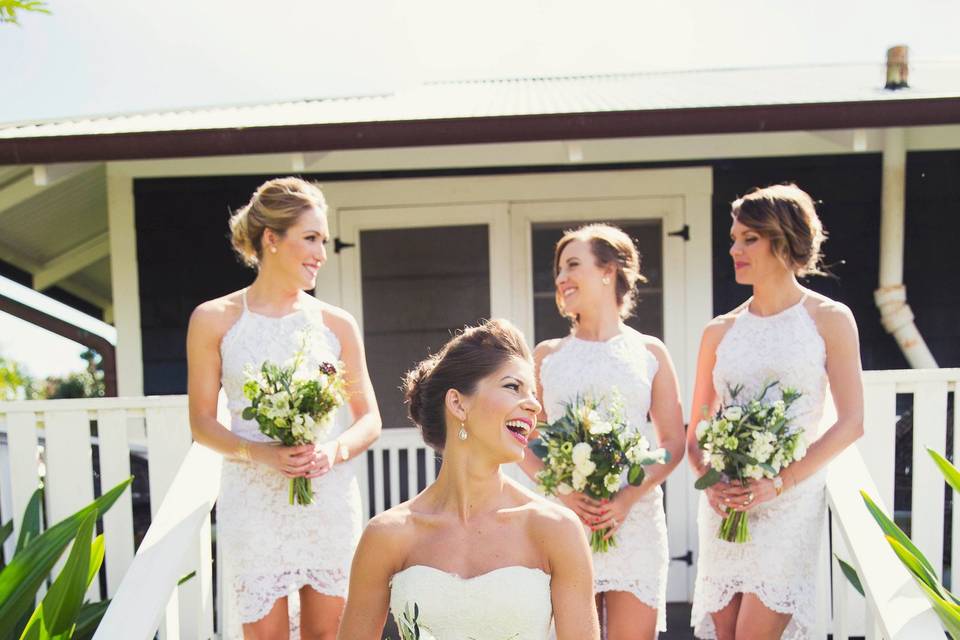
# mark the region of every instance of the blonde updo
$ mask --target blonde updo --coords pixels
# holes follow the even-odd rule
[[[438,451],[444,451],[446,435],[446,419],[445,399],[448,389],[455,389],[466,395],[474,393],[479,382],[484,378],[492,374],[511,358],[524,360],[532,364],[532,356],[521,332],[507,320],[492,319],[474,327],[468,327],[450,339],[439,352],[423,360],[407,373],[402,386],[410,418],[420,429],[424,442]]]
[[[822,259],[821,246],[827,237],[817,213],[813,199],[795,184],[790,183],[755,189],[732,203],[732,218],[770,240],[772,253],[798,276],[825,275],[820,265]]]
[[[620,228],[604,223],[596,223],[586,225],[574,230],[566,231],[555,247],[554,266],[554,279],[559,274],[561,254],[567,245],[576,240],[580,240],[588,243],[597,266],[602,268],[612,264],[616,267],[615,291],[620,317],[625,319],[632,314],[636,304],[636,285],[647,281],[640,271],[640,256],[632,239]],[[556,295],[556,304],[561,315],[568,316],[564,309],[562,297],[558,291]]]
[[[302,179],[294,177],[272,179],[259,186],[248,203],[235,212],[229,219],[232,246],[242,261],[252,268],[258,268],[262,259],[262,241],[265,230],[269,228],[281,236],[296,223],[300,215],[308,208],[315,208],[325,216],[327,207],[324,197],[319,187]]]

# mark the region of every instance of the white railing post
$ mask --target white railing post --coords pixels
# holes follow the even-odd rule
[[[45,501],[48,508],[47,523],[58,522],[93,501],[94,496],[92,481],[93,473],[90,424],[87,410],[56,411],[48,410],[45,414],[45,442],[46,482]],[[87,593],[87,598],[93,601],[100,601],[99,581],[94,579]],[[66,558],[62,556],[53,569],[55,574],[61,570]]]
[[[6,414],[6,420],[10,465],[11,497],[14,525],[12,538],[14,545],[20,534],[24,512],[32,495],[40,485],[38,450],[38,441],[36,429],[36,416],[33,412],[19,411]]]
[[[132,489],[123,493],[112,507],[103,517],[107,587],[107,596],[112,597],[116,592],[122,579],[134,556],[132,504]],[[101,479],[101,489],[104,493],[130,476],[131,472],[129,457],[130,453],[127,434],[127,411],[123,409],[99,411],[97,418],[97,429],[99,441],[99,456]]]
[[[919,382],[914,393],[913,414],[913,446],[911,524],[911,538],[938,573],[942,575],[943,561],[944,498],[945,484],[941,473],[927,453],[928,446],[941,454],[945,453],[946,437],[947,382],[934,380]]]

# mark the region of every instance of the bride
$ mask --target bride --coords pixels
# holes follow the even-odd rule
[[[346,608],[338,637],[343,640],[379,640],[389,608],[401,627],[415,622],[422,638],[459,640],[547,640],[553,616],[557,640],[600,640],[599,627],[593,599],[590,553],[582,526],[572,512],[535,495],[502,474],[500,464],[520,461],[541,407],[535,398],[532,357],[520,331],[504,320],[491,320],[456,335],[442,349],[409,372],[404,385],[411,418],[419,426],[426,443],[443,453],[443,463],[436,481],[411,500],[376,516],[367,526],[354,557]]]

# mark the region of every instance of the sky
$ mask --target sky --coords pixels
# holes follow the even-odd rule
[[[49,376],[60,376],[83,369],[86,365],[79,355],[85,350],[83,346],[44,329],[32,325],[4,312],[0,312],[0,355],[24,365],[29,374],[37,378],[45,378]],[[103,337],[115,344],[116,332],[113,327],[8,279],[0,277],[0,294],[59,318]]]
[[[958,0],[841,0],[751,0],[660,2],[645,0],[488,0],[469,3],[456,0],[359,0],[352,2],[301,0],[267,3],[244,0],[47,0],[53,15],[23,15],[21,27],[0,24],[0,59],[4,60],[4,95],[0,95],[0,123],[64,117],[384,93],[418,82],[431,81],[848,62],[882,63],[887,46],[908,43],[913,59],[960,59],[960,42],[954,31],[960,20]]]

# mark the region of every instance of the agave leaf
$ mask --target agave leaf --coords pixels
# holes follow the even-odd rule
[[[36,538],[40,534],[41,522],[41,507],[43,492],[42,488],[38,488],[33,493],[24,512],[24,516],[20,530],[14,556],[15,556]]]
[[[75,536],[81,524],[92,513],[103,514],[112,506],[131,482],[132,476],[85,507],[48,529],[17,554],[0,573],[0,638],[15,637],[15,630],[19,628],[20,620],[32,610],[36,593],[69,543]]]
[[[947,483],[956,491],[960,492],[960,470],[933,449],[928,448],[927,451],[937,465],[944,477]]]
[[[11,519],[4,524],[0,529],[0,545],[4,544],[8,538],[12,535],[13,529],[13,520]]]
[[[97,628],[111,601],[108,599],[103,601],[92,603],[84,603],[77,615],[76,620],[76,627],[71,640],[91,640]]]
[[[922,553],[894,522],[879,508],[866,492],[861,490],[861,495],[869,511],[873,517],[885,534],[894,538],[912,554],[925,568],[929,574],[936,575],[936,571]]]
[[[914,574],[915,579],[918,585],[931,602],[946,631],[954,638],[960,638],[960,606],[953,602],[945,600],[938,591],[943,590],[942,585],[937,584],[938,589],[929,585]],[[896,540],[888,536],[887,539],[893,549],[901,559],[912,556],[907,549]]]
[[[859,576],[855,568],[835,554],[834,555],[840,566],[842,572],[856,591],[860,593],[861,596],[866,596]]]

